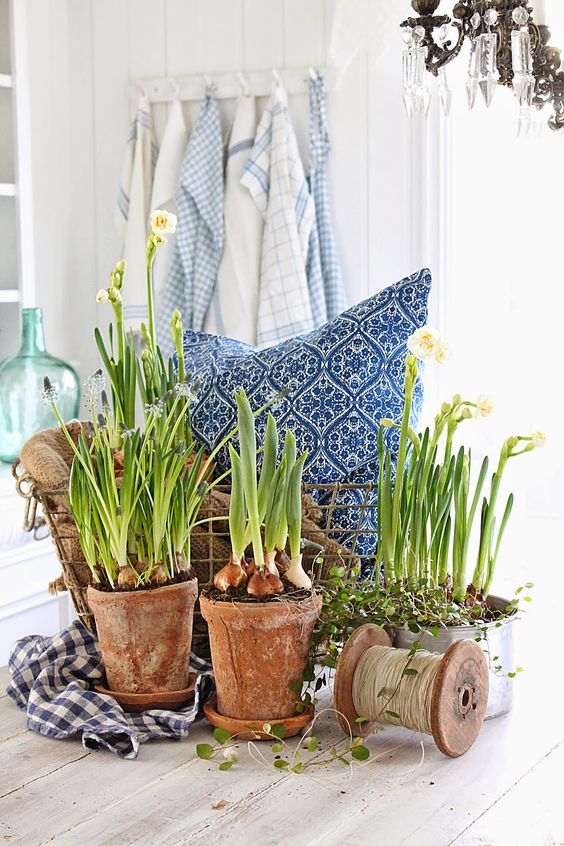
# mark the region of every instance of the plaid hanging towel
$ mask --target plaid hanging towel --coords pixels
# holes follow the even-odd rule
[[[199,718],[203,704],[215,690],[210,665],[192,654],[190,661],[191,668],[198,673],[193,703],[178,711],[156,709],[138,713],[128,713],[112,698],[98,693],[90,687],[105,678],[97,639],[82,623],[76,621],[54,637],[28,636],[16,642],[9,660],[11,679],[6,691],[19,708],[27,711],[27,727],[43,735],[59,739],[81,732],[83,747],[94,750],[105,747],[122,758],[136,759],[141,744],[152,738],[181,738],[187,736],[194,721]]]
[[[126,278],[123,291],[124,302],[123,309],[123,318],[125,329],[139,330],[141,322],[146,321],[147,316],[146,263],[146,245],[150,212],[150,202],[154,171],[158,150],[153,135],[150,105],[146,97],[141,96],[128,136],[122,173],[115,212],[115,223],[123,245],[123,257],[127,262]]]
[[[331,320],[346,309],[346,294],[331,219],[327,172],[327,160],[330,150],[327,117],[327,101],[324,79],[318,75],[316,79],[310,81],[309,102],[310,135],[309,144],[310,170],[309,179],[310,187],[315,206],[315,220],[314,227],[317,231],[317,246],[315,233],[310,243],[310,250],[314,256],[318,249],[323,281],[327,314],[327,319]]]
[[[276,86],[259,124],[253,148],[241,175],[241,184],[248,190],[264,220],[258,312],[257,347],[264,348],[313,329],[314,325],[306,269],[309,239],[315,211],[299,154],[297,141],[288,110],[286,95],[280,86]]]
[[[223,144],[218,103],[212,95],[206,94],[183,160],[176,200],[178,221],[173,255],[169,273],[162,295],[157,328],[157,338],[165,357],[173,353],[169,324],[172,310],[180,309],[185,327],[201,332],[215,287],[224,244],[223,202],[224,197]]]

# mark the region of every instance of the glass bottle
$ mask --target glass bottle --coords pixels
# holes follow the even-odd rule
[[[22,337],[20,351],[0,364],[0,461],[11,462],[18,458],[22,445],[34,432],[56,425],[52,409],[44,402],[42,394],[44,377],[48,376],[57,393],[57,404],[64,420],[70,420],[78,415],[80,395],[80,386],[78,374],[70,365],[50,355],[46,350],[45,345],[42,310],[38,308],[24,308],[22,314]]]

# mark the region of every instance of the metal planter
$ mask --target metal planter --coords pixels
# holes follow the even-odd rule
[[[487,709],[485,719],[501,716],[511,711],[513,700],[513,680],[507,677],[507,673],[514,670],[514,639],[513,627],[516,617],[510,617],[503,620],[499,626],[495,622],[487,623],[487,638],[480,642],[490,665],[490,683]],[[483,626],[458,626],[439,630],[436,637],[424,630],[418,634],[414,634],[404,627],[395,627],[392,636],[395,647],[409,649],[416,640],[420,641],[423,648],[431,652],[444,653],[453,642],[464,639],[473,639],[482,635]],[[492,610],[503,611],[507,608],[509,601],[496,596],[489,596],[488,605]],[[502,666],[501,675],[496,674],[493,668],[494,663]],[[491,659],[496,658],[495,662]]]

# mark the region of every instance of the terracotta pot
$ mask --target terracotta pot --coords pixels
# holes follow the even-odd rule
[[[116,691],[131,693],[152,693],[158,691],[179,691],[188,688],[194,602],[197,596],[197,579],[176,584],[145,590],[107,592],[88,587],[88,600],[95,617],[102,658],[109,687]]]
[[[220,714],[236,719],[265,721],[286,718],[294,715],[297,696],[291,685],[301,681],[307,658],[310,637],[322,606],[322,596],[316,595],[303,600],[282,599],[278,601],[256,603],[216,601],[200,596],[201,612],[209,627],[211,654],[217,692],[217,709]]]

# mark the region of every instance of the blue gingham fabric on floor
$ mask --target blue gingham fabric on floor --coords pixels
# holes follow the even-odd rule
[[[310,133],[309,146],[310,168],[309,181],[311,193],[315,204],[315,213],[314,233],[310,242],[310,249],[312,253],[312,267],[309,272],[315,269],[313,254],[317,248],[319,252],[321,272],[323,280],[325,305],[328,320],[332,320],[346,308],[346,299],[344,283],[331,220],[327,173],[327,160],[330,150],[327,116],[327,100],[324,80],[320,75],[314,80],[310,80],[309,101],[309,111]],[[317,236],[318,245],[314,244]]]
[[[174,308],[181,311],[184,325],[198,331],[202,330],[216,283],[224,242],[223,203],[224,199],[223,142],[218,104],[215,98],[208,94],[202,105],[182,164],[176,201],[178,218],[174,251],[168,277],[162,294],[157,327],[157,337],[165,358],[173,352],[169,326],[170,317]]]
[[[203,704],[215,690],[210,664],[192,655],[190,661],[191,668],[198,673],[193,703],[182,710],[175,711],[155,709],[139,713],[128,713],[111,697],[96,693],[90,686],[105,679],[97,639],[81,622],[75,621],[66,629],[53,637],[29,636],[16,642],[9,659],[10,681],[6,691],[20,709],[27,711],[27,727],[45,736],[60,739],[82,732],[83,747],[96,750],[105,747],[122,758],[132,759],[137,757],[141,743],[154,738],[181,738],[186,736],[195,720],[199,718]]]

